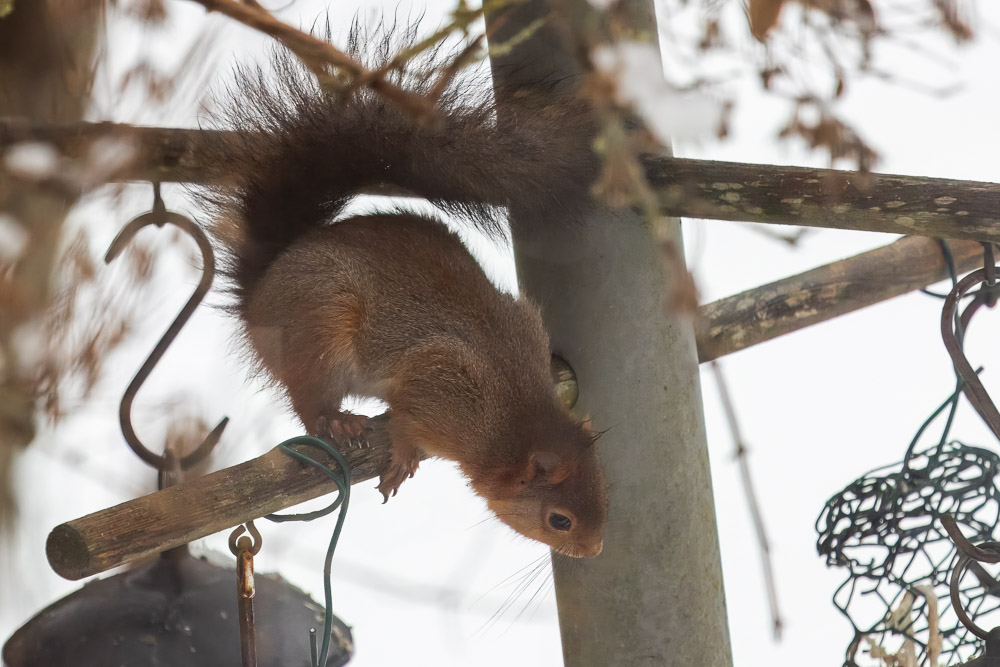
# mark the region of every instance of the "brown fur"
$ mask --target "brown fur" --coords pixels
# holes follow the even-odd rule
[[[518,531],[570,555],[594,555],[600,548],[607,497],[590,430],[566,410],[555,397],[549,373],[549,343],[536,308],[529,301],[498,292],[459,240],[439,222],[415,216],[389,215],[352,218],[313,231],[288,247],[269,268],[251,292],[246,312],[251,342],[264,365],[280,380],[306,427],[313,428],[322,417],[336,421],[342,398],[351,394],[381,398],[391,407],[392,461],[382,475],[381,491],[388,495],[416,470],[420,452],[457,461],[473,486],[500,518]],[[547,523],[551,511],[571,518],[574,529],[558,532]]]
[[[330,222],[357,189],[383,182],[406,188],[463,217],[481,230],[498,234],[494,205],[529,206],[553,218],[578,210],[593,172],[593,160],[579,134],[590,127],[578,104],[568,99],[561,108],[495,108],[485,101],[463,107],[461,90],[445,96],[440,123],[421,124],[363,90],[346,99],[319,90],[281,59],[282,89],[275,92],[261,77],[245,76],[237,85],[243,95],[231,104],[237,128],[258,132],[252,139],[232,137],[230,149],[245,154],[239,189],[209,193],[220,218],[220,238],[235,287],[235,310],[245,322],[248,342],[260,367],[284,387],[293,408],[310,431],[329,420],[347,433],[359,426],[339,412],[346,395],[378,397],[390,405],[391,459],[378,487],[387,496],[416,471],[420,452],[456,461],[499,518],[516,530],[573,557],[599,554],[607,508],[607,494],[591,430],[560,403],[551,384],[549,343],[538,309],[527,300],[498,292],[458,238],[437,220],[405,213],[363,216]]]

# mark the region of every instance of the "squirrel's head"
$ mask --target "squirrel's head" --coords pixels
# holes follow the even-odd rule
[[[544,438],[528,448],[522,459],[507,467],[497,484],[496,476],[486,489],[473,480],[473,485],[499,519],[521,534],[548,545],[558,553],[573,557],[594,557],[601,553],[608,506],[607,486],[597,456],[595,442],[598,436],[590,428],[588,422],[580,423],[566,414],[562,427],[545,433]]]

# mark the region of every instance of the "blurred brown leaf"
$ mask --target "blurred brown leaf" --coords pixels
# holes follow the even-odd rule
[[[747,11],[751,32],[755,38],[762,42],[766,40],[767,34],[776,24],[785,0],[749,0]]]

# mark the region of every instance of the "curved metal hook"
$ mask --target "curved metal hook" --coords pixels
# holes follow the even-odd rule
[[[215,272],[214,253],[210,243],[201,228],[187,217],[167,210],[160,196],[159,184],[154,184],[154,205],[153,210],[130,221],[118,234],[111,244],[105,256],[105,262],[109,263],[115,259],[141,228],[151,225],[161,227],[167,223],[173,224],[184,231],[196,241],[203,259],[202,277],[197,288],[158,342],[127,388],[121,401],[119,413],[121,429],[125,440],[136,455],[146,463],[163,471],[168,463],[165,457],[155,454],[144,445],[136,434],[131,421],[131,407],[136,394],[162,356],[209,290],[213,281]],[[187,469],[204,459],[217,443],[228,422],[228,417],[224,417],[196,449],[179,460],[180,469]]]
[[[969,274],[959,281],[946,298],[942,311],[941,327],[943,341],[957,371],[964,381],[963,391],[970,402],[997,438],[1000,438],[1000,413],[963,352],[962,341],[973,316],[980,307],[988,304],[991,297],[989,291],[983,291],[976,295],[960,316],[961,331],[956,331],[955,317],[961,298],[972,288],[978,284],[988,281],[992,274],[985,269],[980,269]]]

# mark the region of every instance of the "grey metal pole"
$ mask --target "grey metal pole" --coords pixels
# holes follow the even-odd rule
[[[649,665],[731,666],[731,653],[693,329],[689,323],[671,315],[667,303],[671,289],[661,249],[648,225],[630,212],[595,209],[583,225],[570,225],[561,231],[523,219],[531,211],[511,211],[522,218],[513,242],[521,289],[540,305],[556,353],[567,359],[576,372],[580,391],[577,412],[591,414],[597,429],[608,429],[598,446],[610,483],[610,514],[601,557],[583,561],[554,556],[556,592],[565,664],[569,667],[597,667]],[[493,58],[495,80],[504,86],[532,85],[543,75],[570,76],[579,71],[558,25],[566,22],[557,17],[509,54]],[[493,17],[494,43],[501,43],[550,10],[540,1],[520,5],[500,21]],[[651,1],[641,0],[632,9],[647,22],[634,24],[648,31],[655,23]],[[672,220],[666,235],[680,248],[680,222]],[[582,14],[567,9],[574,22]]]

